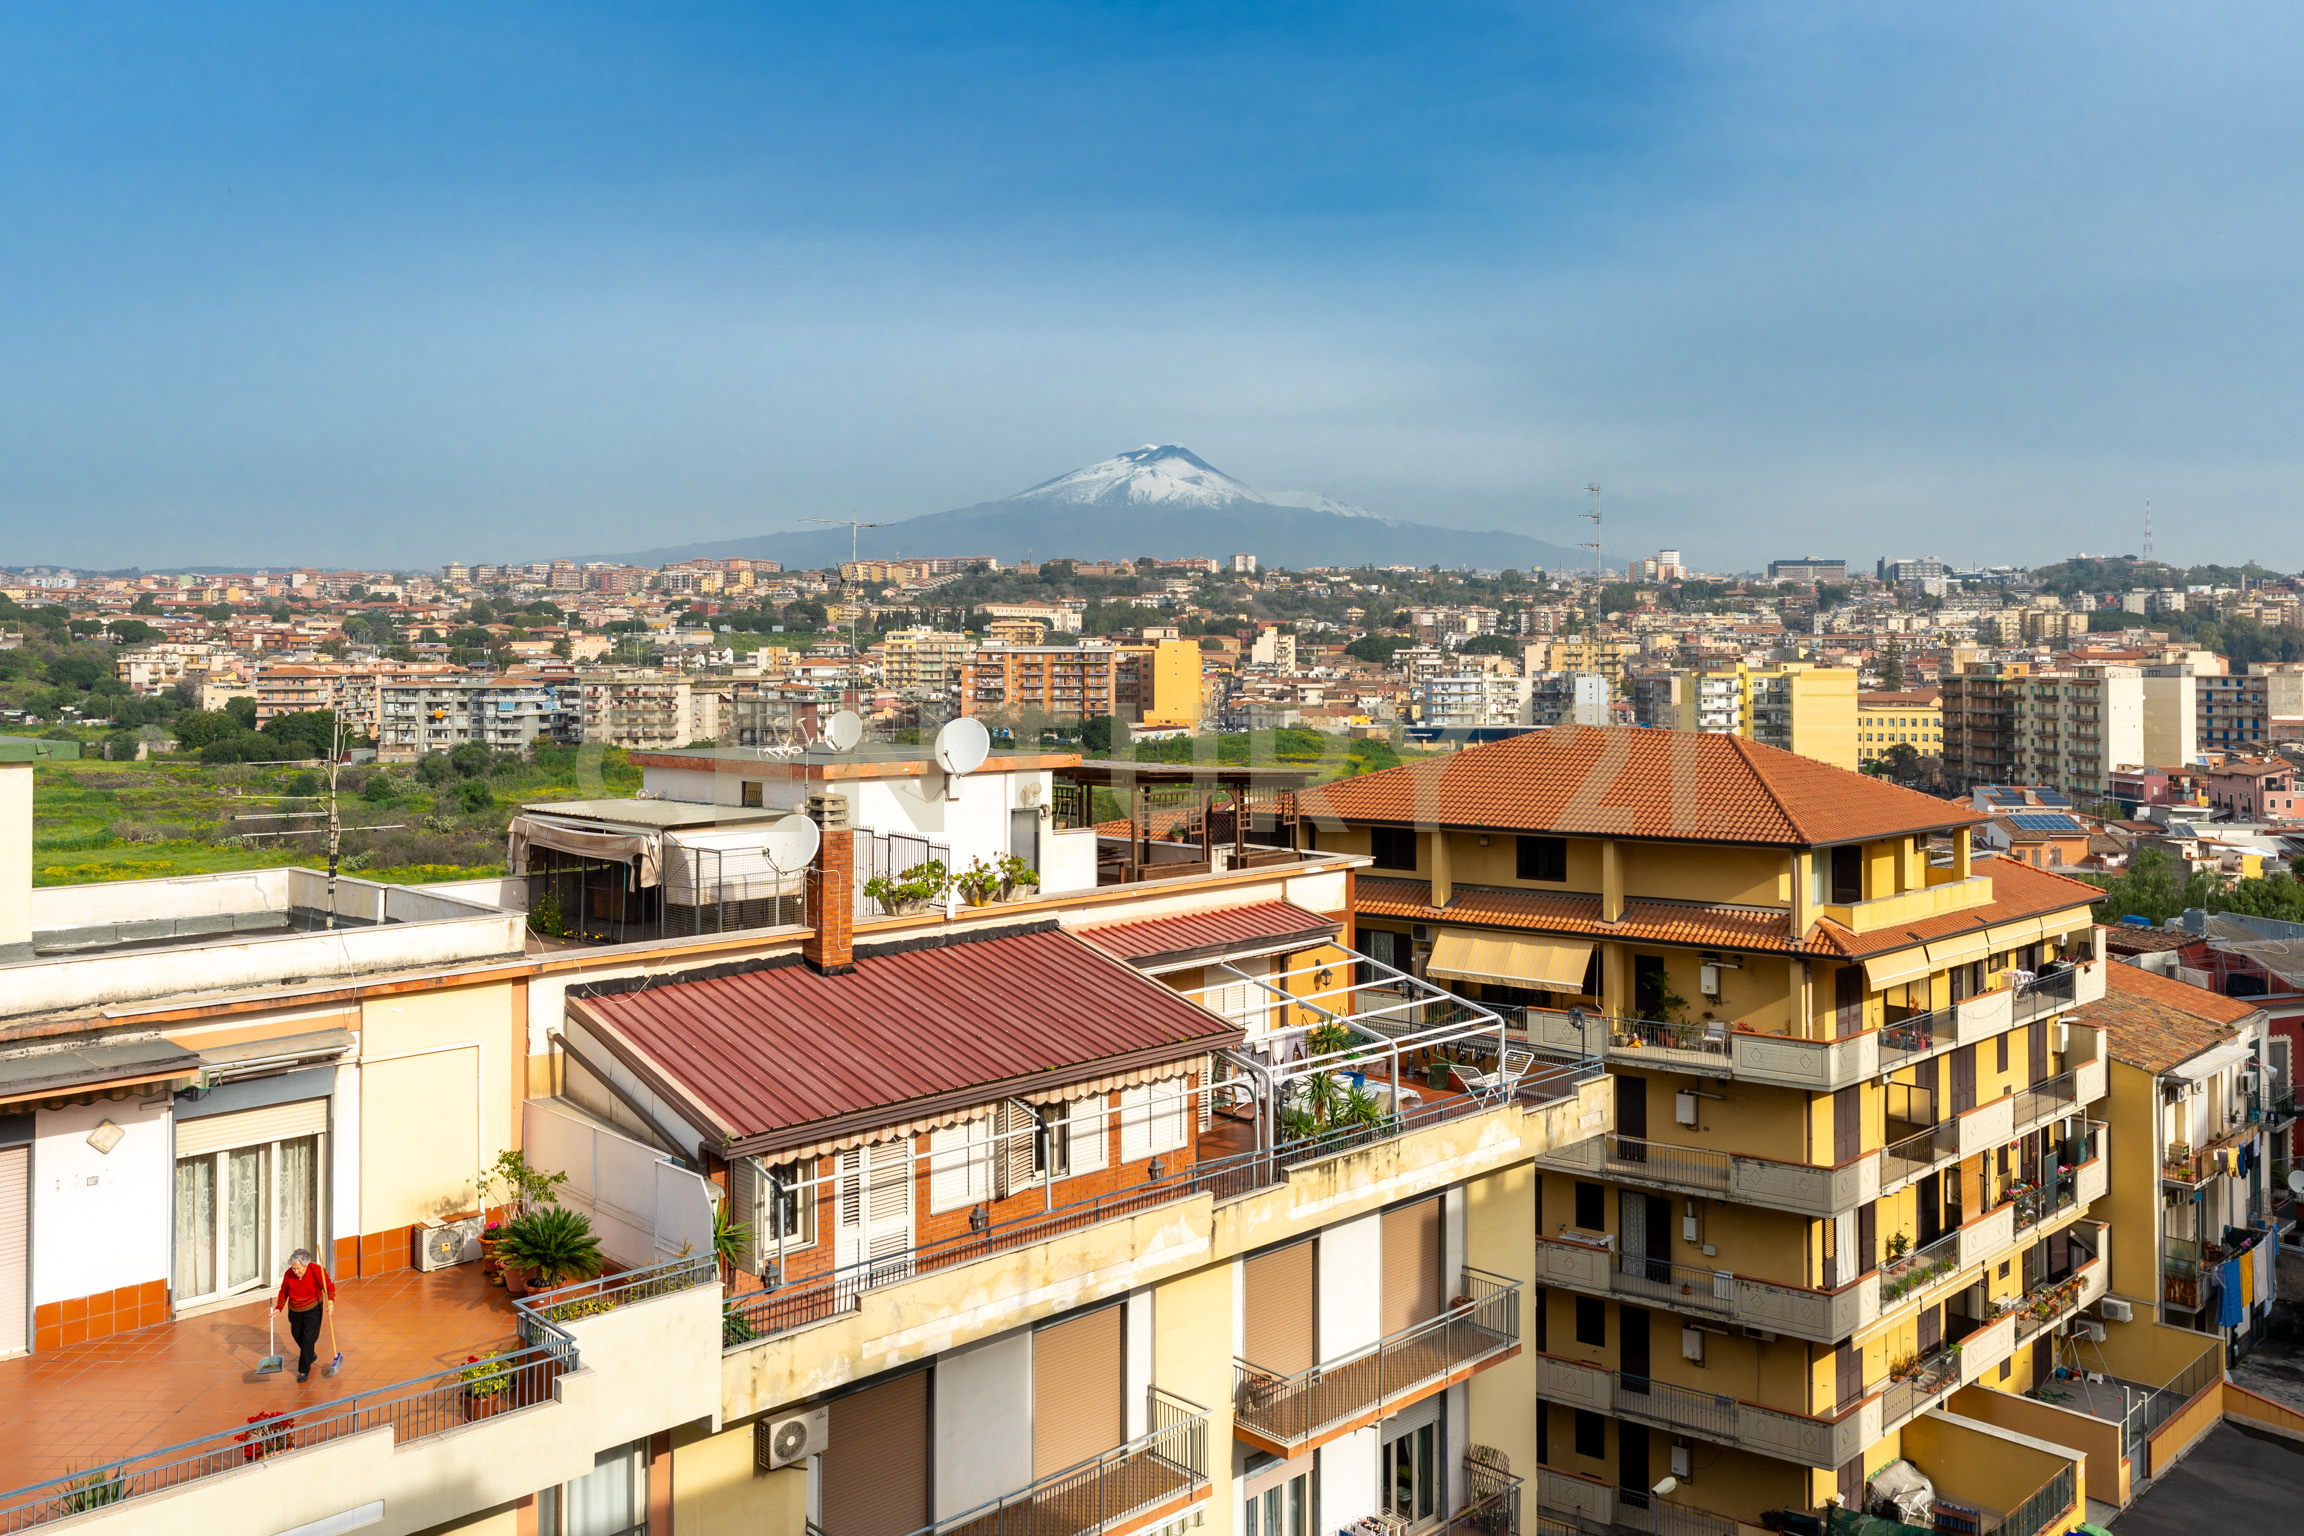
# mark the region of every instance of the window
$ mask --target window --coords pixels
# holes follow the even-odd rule
[[[1435,1494],[1438,1424],[1429,1422],[1384,1444],[1380,1489],[1389,1513],[1412,1524],[1429,1520],[1435,1512]]]
[[[1417,868],[1417,834],[1413,828],[1371,827],[1371,852],[1375,867],[1382,869],[1412,871]]]
[[[1577,1343],[1605,1347],[1605,1302],[1597,1297],[1579,1296],[1575,1298],[1575,1335]]]
[[[746,808],[763,808],[763,786],[761,782],[744,780],[741,784],[741,805]]]
[[[537,1498],[537,1536],[644,1536],[648,1522],[646,1441],[641,1441],[597,1453],[591,1474],[542,1491]]]
[[[1309,1536],[1309,1499],[1308,1474],[1301,1474],[1247,1497],[1242,1528],[1245,1536]]]
[[[1581,1229],[1592,1231],[1605,1231],[1605,1203],[1603,1185],[1579,1180],[1575,1185],[1574,1225]]]
[[[1517,840],[1517,877],[1524,880],[1563,882],[1567,879],[1566,858],[1566,840],[1561,838],[1521,836]]]
[[[1996,1070],[2002,1073],[2009,1071],[2009,1041],[2006,1032],[1996,1038]],[[2003,1159],[2005,1153],[2003,1148]]]
[[[1109,1122],[1107,1097],[1095,1095],[1046,1107],[1050,1143],[1056,1152],[1058,1177],[1069,1177],[1105,1170],[1109,1160]]]
[[[792,1162],[767,1168],[761,1217],[763,1246],[781,1240],[785,1247],[812,1244],[811,1217],[813,1205],[810,1183],[814,1177],[814,1165]]]
[[[1575,1413],[1574,1438],[1576,1455],[1597,1460],[1605,1459],[1605,1419],[1597,1413],[1579,1409]]]
[[[1188,1078],[1176,1078],[1155,1084],[1123,1090],[1121,1108],[1121,1162],[1135,1162],[1183,1147],[1187,1138],[1188,1111],[1191,1103]]]
[[[993,1159],[991,1118],[981,1117],[964,1123],[935,1129],[929,1135],[929,1208],[932,1215],[954,1211],[991,1198]]]
[[[1831,904],[1853,904],[1863,900],[1862,849],[1858,846],[1850,845],[1830,849]]]

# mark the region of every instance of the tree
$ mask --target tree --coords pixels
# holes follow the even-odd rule
[[[193,710],[178,716],[174,724],[176,737],[182,748],[189,751],[201,750],[225,735],[239,733],[238,722],[227,712]]]
[[[224,713],[239,724],[241,729],[251,731],[255,729],[257,709],[254,697],[247,695],[240,695],[225,700]]]
[[[455,776],[455,770],[446,754],[435,751],[425,754],[416,765],[415,772],[419,780],[427,785],[437,787]]]
[[[140,595],[131,607],[130,612],[137,615],[156,616],[161,611],[153,595],[147,592]]]
[[[1117,744],[1125,744],[1128,734],[1123,723],[1116,716],[1105,714],[1092,717],[1083,722],[1081,739],[1084,752],[1094,754],[1110,754]]]
[[[107,627],[112,638],[123,644],[141,644],[160,638],[162,631],[154,626],[134,618],[114,619]]]
[[[2179,878],[2176,862],[2163,850],[2145,847],[2134,854],[2126,872],[2104,883],[2104,896],[2093,905],[2098,922],[2115,923],[2128,916],[2142,916],[2156,926],[2192,907],[2207,907],[2217,891],[2218,879],[2205,870],[2194,870]]]
[[[1881,674],[1883,690],[1892,692],[1901,691],[1904,686],[1903,654],[1900,642],[1892,637],[1889,641],[1882,662]]]
[[[1411,637],[1388,635],[1367,635],[1348,644],[1345,648],[1348,655],[1381,666],[1390,666],[1395,652],[1418,643]]]
[[[494,756],[485,742],[467,741],[458,745],[448,756],[450,766],[458,777],[473,779],[485,776],[494,764]]]
[[[1910,743],[1901,742],[1890,745],[1879,761],[1881,772],[1886,776],[1900,782],[1909,783],[1918,779],[1922,773],[1921,754]]]
[[[1460,655],[1492,655],[1510,657],[1520,655],[1522,642],[1518,637],[1502,634],[1488,634],[1474,637],[1458,648]]]

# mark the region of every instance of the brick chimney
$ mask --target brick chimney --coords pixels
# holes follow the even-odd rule
[[[803,944],[803,960],[821,975],[838,975],[853,972],[854,884],[854,846],[847,798],[835,793],[810,794],[806,812],[820,829],[820,849],[805,874],[805,901],[813,929]]]

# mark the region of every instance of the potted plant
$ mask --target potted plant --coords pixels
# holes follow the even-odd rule
[[[1003,857],[997,865],[1001,878],[1001,898],[1005,900],[1026,899],[1026,893],[1037,893],[1040,886],[1039,872],[1021,857],[1009,855]]]
[[[465,1367],[460,1374],[464,1415],[468,1420],[484,1417],[499,1411],[509,1403],[512,1365],[501,1358],[503,1350],[481,1355],[468,1355]]]
[[[484,1227],[480,1237],[481,1269],[484,1277],[492,1284],[502,1286],[504,1282],[501,1266],[497,1256],[503,1225],[502,1221],[490,1221]]]
[[[530,1289],[549,1290],[574,1280],[596,1277],[605,1266],[605,1259],[589,1218],[578,1212],[550,1206],[522,1215],[506,1225],[500,1241],[499,1255],[506,1272],[507,1289],[518,1295]],[[520,1273],[518,1290],[512,1272],[516,1266]]]
[[[990,904],[1001,891],[1004,883],[1001,871],[996,867],[986,865],[980,857],[972,860],[968,867],[956,877],[956,884],[964,901],[971,907],[982,907]]]
[[[904,870],[899,877],[874,876],[866,882],[864,889],[867,897],[878,901],[888,915],[907,915],[924,911],[936,899],[942,896],[952,883],[949,871],[941,861],[930,860]]]
[[[715,1257],[724,1282],[733,1289],[734,1275],[745,1253],[751,1244],[752,1230],[749,1225],[733,1222],[727,1201],[723,1200],[715,1209],[713,1238]]]
[[[528,1163],[520,1150],[509,1150],[499,1154],[489,1174],[486,1193],[501,1192],[503,1203],[511,1207],[515,1216],[523,1215],[539,1207],[554,1204],[558,1190],[570,1176],[536,1168]]]
[[[1886,1246],[1887,1257],[1892,1261],[1901,1259],[1910,1249],[1910,1238],[1904,1230],[1899,1230],[1890,1237]]]
[[[246,1417],[245,1422],[252,1427],[235,1435],[233,1439],[243,1445],[243,1460],[249,1462],[259,1461],[269,1454],[294,1448],[292,1444],[295,1419],[272,1410],[264,1410]]]

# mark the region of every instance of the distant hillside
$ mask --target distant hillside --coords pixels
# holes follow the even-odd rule
[[[1022,559],[1210,556],[1220,560],[1236,552],[1252,553],[1267,566],[1405,565],[1470,568],[1590,566],[1590,553],[1503,531],[1476,532],[1397,521],[1306,492],[1265,494],[1225,474],[1182,447],[1149,445],[997,500],[862,530],[854,547],[864,556],[983,555],[1006,562]],[[596,557],[647,566],[694,558],[738,556],[778,560],[791,568],[827,567],[849,557],[850,532],[832,528],[632,551]]]

